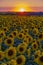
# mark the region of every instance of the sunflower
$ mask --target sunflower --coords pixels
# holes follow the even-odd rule
[[[39,36],[39,40],[43,40],[43,33],[40,33]]]
[[[24,39],[25,37],[25,35],[24,34],[19,32],[18,37],[20,39]]]
[[[36,59],[33,61],[40,65],[43,65],[43,55],[41,55]]]
[[[11,32],[9,35],[10,38],[14,39],[14,36]]]
[[[16,48],[14,47],[10,47],[5,51],[5,55],[7,59],[11,59],[15,57],[16,57]]]
[[[33,30],[35,26],[32,22],[30,27],[31,29],[29,30]]]
[[[20,33],[21,33],[25,36],[26,35],[26,31],[23,29],[21,29]],[[25,38],[25,37],[24,36],[24,38]]]
[[[0,38],[4,38],[6,36],[4,31],[0,31]]]
[[[18,31],[16,30],[15,29],[12,33],[14,37],[14,38],[18,36]]]
[[[20,33],[21,31],[21,33],[25,33],[24,29],[21,29]]]
[[[9,61],[9,65],[17,65],[17,63],[15,59],[11,59],[11,61]]]
[[[25,43],[28,45],[29,43],[28,39],[25,37],[23,41]]]
[[[27,33],[25,36],[27,39],[31,36]]]
[[[38,50],[35,52],[34,59],[36,59],[41,55],[41,51],[39,50]]]
[[[28,38],[29,43],[32,43],[33,39],[31,35],[29,35],[29,40]]]
[[[40,45],[40,40],[39,39],[35,40],[37,39],[33,39],[32,43],[38,43],[36,44]]]
[[[13,26],[15,29],[17,25],[16,24],[15,22],[13,25]]]
[[[4,52],[0,51],[0,61],[4,59]]]
[[[28,33],[25,37],[28,41],[28,43],[30,43],[34,40],[33,39]]]
[[[26,60],[25,56],[23,55],[21,55],[16,58],[17,65],[24,65]]]
[[[8,30],[7,26],[6,28],[5,26],[3,29],[4,32],[7,32]]]
[[[19,54],[22,54],[26,51],[27,45],[24,43],[20,44],[19,44],[17,48],[17,50]]]
[[[38,49],[38,45],[37,42],[33,42],[32,44],[32,48],[33,50],[37,50]]]
[[[12,46],[14,42],[14,39],[13,39],[9,37],[7,37],[7,38],[4,42],[4,44],[8,46]]]
[[[24,29],[24,34],[27,34],[29,31],[29,29]]]
[[[34,28],[33,31],[34,34],[37,35],[39,33],[38,28]]]

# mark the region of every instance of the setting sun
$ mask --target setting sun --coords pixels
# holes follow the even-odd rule
[[[20,12],[24,12],[26,10],[24,8],[20,8],[19,10]]]
[[[31,8],[27,7],[17,7],[12,10],[15,12],[31,12],[32,11]]]
[[[18,5],[14,8],[13,9],[14,12],[31,12],[32,10],[29,5],[29,8],[27,4],[25,6],[22,2],[22,4],[16,4]]]

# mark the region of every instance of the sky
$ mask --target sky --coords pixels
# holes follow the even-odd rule
[[[2,11],[6,10],[4,11],[8,10],[8,11],[13,9],[11,8],[15,8],[16,6],[16,8],[20,6],[23,7],[27,7],[33,9],[35,11],[43,11],[43,0],[0,0],[0,11],[4,10]]]

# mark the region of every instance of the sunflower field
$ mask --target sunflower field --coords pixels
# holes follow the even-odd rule
[[[43,65],[43,16],[24,16],[10,15],[0,15],[0,65]]]

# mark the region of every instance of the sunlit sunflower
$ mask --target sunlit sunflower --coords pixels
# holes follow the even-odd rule
[[[24,65],[26,60],[25,56],[23,55],[21,55],[16,58],[17,65]]]
[[[24,29],[21,29],[20,33],[21,31],[21,33],[25,33]]]
[[[4,38],[6,36],[4,31],[0,31],[0,38]]]
[[[35,50],[39,49],[38,48],[38,45],[35,41],[35,44],[33,41],[32,45],[32,49]]]
[[[32,43],[33,39],[31,35],[29,35],[29,40],[28,38],[29,43]]]
[[[14,36],[11,32],[9,35],[10,38],[14,39]]]
[[[24,29],[25,34],[27,34],[29,31],[29,29]]]
[[[16,30],[11,33],[13,34],[14,38],[18,36],[18,31]]]
[[[17,48],[17,50],[19,54],[22,54],[26,51],[27,45],[24,43],[20,44],[19,44]]]
[[[14,22],[13,27],[16,28],[17,24],[16,26],[16,22],[15,24]],[[13,20],[15,21],[15,19]]]
[[[31,43],[33,40],[33,38],[28,34],[27,33],[25,37],[28,41],[28,43]]]
[[[34,56],[34,60],[38,58],[41,54],[41,52],[42,51],[38,50],[34,53],[35,55]]]
[[[8,30],[7,26],[6,28],[5,26],[3,29],[4,32],[7,32]]]
[[[15,57],[16,57],[16,48],[14,47],[10,47],[5,51],[5,55],[7,59],[11,59]]]
[[[33,39],[32,43],[38,43],[36,44],[40,45],[40,40],[39,39],[35,40],[37,39]]]
[[[33,31],[34,35],[38,35],[39,31],[38,32],[38,28],[34,28]]]
[[[43,65],[43,55],[41,55],[36,59],[33,61],[40,65]]]
[[[43,40],[43,33],[40,33],[39,36],[39,40]]]
[[[19,39],[24,39],[25,35],[23,33],[19,33],[18,36]]]
[[[15,59],[11,59],[11,61],[9,61],[9,65],[17,65],[17,63]]]
[[[26,34],[26,33],[24,29],[21,29],[20,34],[21,32],[24,36],[24,39]],[[26,31],[27,31],[27,30],[26,29]]]
[[[27,38],[25,37],[23,41],[23,43],[25,43],[28,47],[29,43],[29,42]]]
[[[13,39],[9,37],[5,40],[4,44],[8,46],[12,46],[14,42],[14,39]]]

